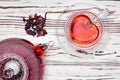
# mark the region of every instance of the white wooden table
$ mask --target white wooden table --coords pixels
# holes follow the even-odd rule
[[[90,56],[93,56],[91,57],[80,58],[80,56],[70,55],[72,54],[67,53],[67,51],[63,50],[61,46],[57,40],[56,33],[56,31],[57,24],[55,23],[51,23],[54,25],[56,25],[56,26],[52,27],[54,26],[49,25],[46,28],[49,34],[47,36],[38,38],[27,35],[24,30],[24,24],[22,21],[22,17],[26,17],[29,15],[27,14],[33,13],[44,14],[44,12],[49,11],[54,11],[63,10],[68,6],[74,3],[76,3],[80,1],[81,0],[70,0],[72,1],[66,0],[33,0],[35,1],[31,0],[25,1],[24,0],[14,1],[10,0],[12,1],[0,1],[0,40],[2,40],[8,38],[15,37],[27,39],[35,44],[47,42],[51,40],[55,41],[55,44],[50,50],[46,51],[46,53],[44,57],[45,63],[45,73],[44,80],[120,80],[120,2],[118,1],[87,1],[98,6],[101,8],[106,8],[109,10],[109,14],[108,18],[110,19],[110,38],[105,48],[100,50],[95,51],[91,52],[95,54]],[[48,19],[58,19],[59,14],[55,13],[52,13],[48,14]],[[86,56],[87,56],[87,54],[83,55]],[[81,53],[79,54],[83,54],[85,53]]]

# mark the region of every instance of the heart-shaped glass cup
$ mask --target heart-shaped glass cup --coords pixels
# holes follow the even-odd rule
[[[76,3],[68,7],[60,14],[57,24],[59,24],[56,29],[57,37],[58,41],[63,49],[65,49],[66,52],[76,56],[83,55],[79,53],[83,53],[88,54],[94,53],[96,50],[100,50],[104,48],[106,44],[106,41],[108,41],[108,36],[105,35],[109,33],[105,31],[104,28],[103,20],[107,20],[107,15],[108,13],[106,9],[102,9],[98,7],[97,6],[90,3],[84,2],[79,2],[81,3]]]
[[[73,13],[67,20],[65,26],[65,33],[68,41],[74,46],[76,46],[80,48],[86,48],[94,46],[97,42],[99,42],[100,39],[102,35],[103,31],[103,25],[101,20],[94,14],[89,11],[77,11]]]

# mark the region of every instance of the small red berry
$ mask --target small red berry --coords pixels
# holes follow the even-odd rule
[[[41,56],[44,54],[44,51],[40,45],[37,45],[37,47],[36,45],[34,49],[36,53],[39,53],[36,55]]]

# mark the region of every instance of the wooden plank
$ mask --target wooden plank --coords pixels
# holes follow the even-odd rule
[[[47,11],[56,11],[60,10],[61,11],[63,10],[71,4],[78,2],[79,2],[79,0],[73,1],[64,0],[60,1],[56,0],[44,2],[47,0],[43,1],[39,1],[39,0],[33,1],[29,0],[32,2],[27,1],[15,2],[7,2],[7,4],[2,2],[0,2],[0,40],[7,39],[5,38],[17,37],[26,39],[34,43],[35,44],[41,43],[45,43],[51,40],[55,41],[55,45],[53,47],[46,51],[46,53],[44,57],[45,65],[45,79],[43,80],[120,80],[120,76],[119,78],[120,72],[120,53],[119,55],[120,49],[120,12],[119,8],[120,6],[120,2],[118,1],[98,1],[90,2],[102,8],[108,8],[109,12],[109,16],[108,17],[109,21],[105,20],[103,20],[105,27],[105,31],[108,31],[110,28],[110,33],[105,36],[107,36],[111,37],[110,38],[106,45],[104,49],[100,49],[91,51],[92,52],[86,51],[79,51],[79,54],[77,53],[67,53],[70,51],[65,51],[61,45],[59,44],[61,44],[57,39],[59,35],[61,38],[65,37],[65,33],[56,33],[56,28],[62,31],[59,32],[64,32],[64,28],[65,20],[60,20],[59,23],[56,23],[60,14],[56,13],[49,13],[46,25],[46,28],[49,34],[47,36],[43,37],[38,37],[38,38],[27,35],[24,30],[24,24],[22,21],[22,17],[26,17],[30,13],[37,13],[43,15]],[[81,54],[83,54],[84,55],[79,55]],[[102,44],[102,43],[103,42],[99,43]]]

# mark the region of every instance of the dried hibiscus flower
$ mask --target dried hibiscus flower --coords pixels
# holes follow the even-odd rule
[[[30,14],[28,19],[23,18],[23,21],[26,22],[25,27],[25,29],[26,33],[30,35],[39,37],[40,36],[44,36],[48,33],[47,32],[44,28],[45,27],[46,17],[47,13],[45,13],[45,17],[44,18],[40,15],[34,14]]]

